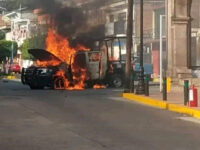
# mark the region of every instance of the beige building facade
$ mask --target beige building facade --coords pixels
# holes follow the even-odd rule
[[[167,16],[168,33],[167,37],[168,55],[168,64],[167,75],[173,78],[183,79],[190,78],[192,75],[192,70],[190,69],[191,63],[190,59],[191,57],[191,21],[192,23],[191,10],[192,0],[168,0],[166,1],[167,11]]]

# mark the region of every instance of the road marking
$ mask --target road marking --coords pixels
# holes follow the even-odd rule
[[[183,116],[185,117],[177,117],[176,119],[185,121],[190,122],[191,122],[195,123],[200,124],[200,119],[198,119],[191,117],[187,117]]]

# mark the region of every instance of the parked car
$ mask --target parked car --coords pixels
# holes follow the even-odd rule
[[[14,64],[10,64],[9,67],[9,72],[20,73],[21,73],[21,68],[19,64],[17,63],[12,63]]]

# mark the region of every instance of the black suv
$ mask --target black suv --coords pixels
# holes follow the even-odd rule
[[[30,85],[28,86],[32,89],[42,89],[45,87],[55,88],[55,81],[57,82],[61,82],[58,84],[64,84],[64,81],[62,77],[58,76],[56,76],[56,73],[61,70],[65,73],[64,76],[70,81],[72,81],[72,75],[70,66],[63,62],[58,58],[54,55],[45,50],[41,49],[30,49],[29,52],[36,60],[43,61],[48,61],[55,60],[60,62],[59,65],[55,66],[51,66],[43,67],[32,66],[28,68],[23,68],[22,71],[21,80],[23,84]]]

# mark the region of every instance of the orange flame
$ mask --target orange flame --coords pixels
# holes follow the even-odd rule
[[[56,89],[62,89],[75,90],[73,89],[79,90],[83,90],[84,88],[84,82],[87,78],[86,72],[86,68],[82,68],[76,65],[72,65],[74,64],[74,58],[76,53],[80,51],[89,51],[89,49],[81,45],[78,45],[74,48],[70,47],[70,45],[68,39],[56,33],[55,30],[51,29],[49,29],[48,34],[46,40],[46,47],[47,51],[53,54],[57,57],[63,62],[64,62],[69,65],[71,65],[73,74],[73,84],[70,84],[70,82],[65,75],[65,72],[61,70],[57,72],[54,76],[55,77],[59,77],[55,80],[54,87]],[[42,62],[38,61],[35,63],[41,66],[49,66],[47,65],[55,66],[60,64],[62,62],[54,61],[56,60],[52,60],[47,62]]]
[[[71,64],[71,60],[72,56],[76,53],[76,49],[72,48],[69,46],[69,42],[68,39],[65,38],[55,33],[56,32],[52,29],[50,29],[47,36],[46,41],[46,47],[47,51],[48,51],[56,56],[62,60],[62,61],[68,63],[66,64]]]
[[[56,66],[60,64],[61,62],[57,60],[43,61],[36,60],[36,62],[35,62],[37,66],[43,67],[50,66]]]
[[[104,85],[99,85],[97,84],[92,87],[95,89],[105,89],[107,87]]]
[[[54,89],[66,89],[70,86],[70,82],[68,80],[65,76],[65,72],[63,70],[59,70],[60,71],[56,72],[56,75],[55,73],[54,77],[58,77],[54,80]]]

